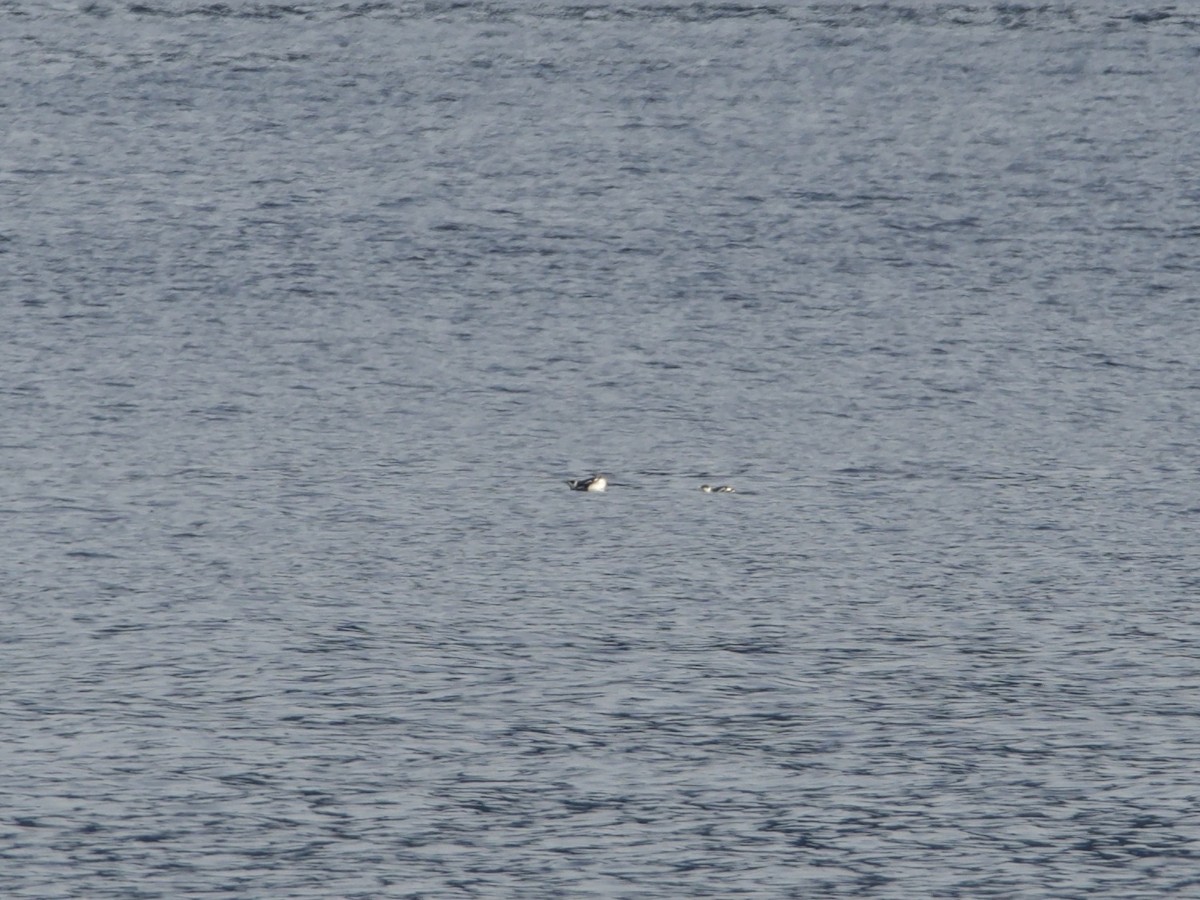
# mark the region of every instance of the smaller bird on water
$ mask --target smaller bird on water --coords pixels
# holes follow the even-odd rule
[[[731,485],[719,485],[715,486],[707,484],[702,484],[700,490],[706,493],[732,493],[736,491]]]

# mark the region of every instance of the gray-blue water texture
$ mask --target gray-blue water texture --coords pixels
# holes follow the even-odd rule
[[[7,898],[1140,898],[1200,895],[1200,7],[1129,0],[809,2],[264,2],[4,0],[0,4],[0,622],[0,896]],[[605,494],[573,493],[564,482],[601,472],[612,482]]]

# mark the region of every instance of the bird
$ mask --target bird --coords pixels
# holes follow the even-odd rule
[[[607,485],[607,480],[604,475],[598,474],[586,479],[569,480],[566,482],[572,490],[591,492],[605,492]]]
[[[706,493],[732,493],[736,491],[731,485],[719,485],[715,486],[707,484],[702,484],[700,490]]]

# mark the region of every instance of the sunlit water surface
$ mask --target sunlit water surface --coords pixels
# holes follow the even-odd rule
[[[1198,16],[1136,3],[661,4],[37,2],[0,3],[0,218],[3,686],[0,743],[0,894],[11,898],[416,897],[1157,897],[1200,893],[1200,672],[1197,552],[1200,392]],[[572,493],[563,482],[602,471],[612,483],[606,494]],[[735,494],[703,495],[703,482],[734,484]]]

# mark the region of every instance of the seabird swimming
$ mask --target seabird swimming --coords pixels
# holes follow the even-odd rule
[[[607,485],[607,481],[605,476],[599,474],[589,478],[574,480],[569,480],[566,482],[572,490],[591,492],[605,492]]]
[[[720,485],[714,486],[705,484],[700,487],[700,490],[706,493],[731,493],[735,492],[734,488],[729,485]]]

